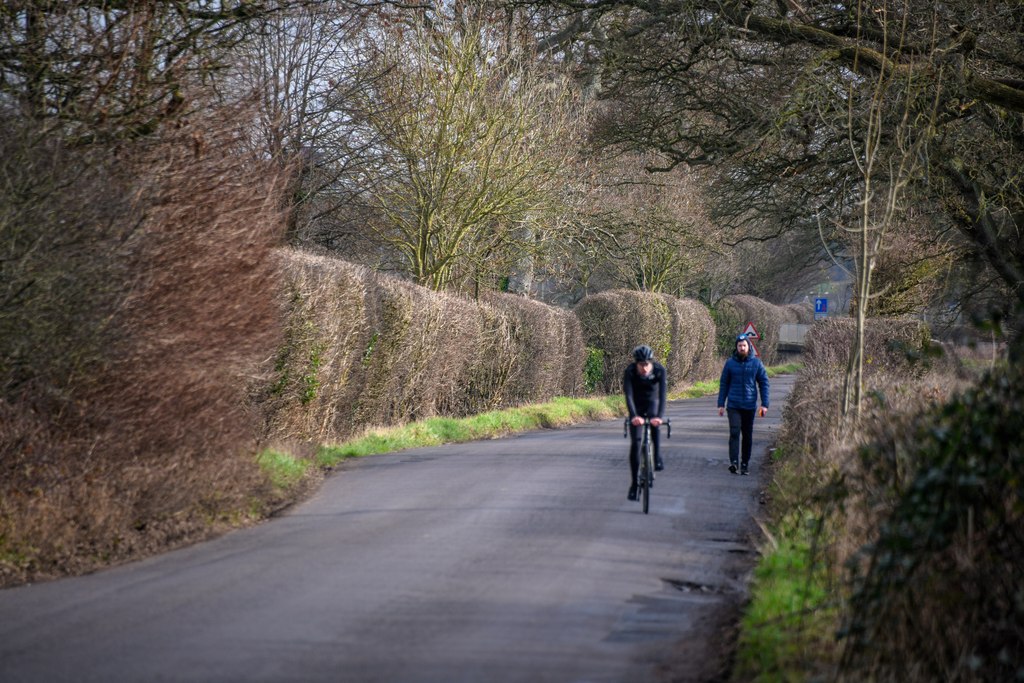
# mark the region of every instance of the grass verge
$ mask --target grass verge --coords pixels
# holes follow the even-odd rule
[[[296,486],[303,478],[306,473],[307,467],[302,461],[286,453],[269,449],[261,452],[257,457],[257,461],[261,469],[268,477],[271,483],[275,488],[288,490]]]
[[[677,400],[690,398],[694,398],[717,394],[719,390],[719,380],[709,380],[696,383],[677,391],[673,392],[669,395],[669,400]]]
[[[321,467],[333,467],[344,459],[391,452],[413,448],[494,438],[529,430],[558,427],[587,421],[604,419],[623,415],[625,407],[621,395],[591,398],[557,398],[545,403],[488,412],[465,418],[436,417],[390,428],[376,428],[357,438],[338,444],[325,444],[318,449],[314,464]],[[675,400],[712,395],[718,392],[718,379],[696,383],[671,394],[668,399]],[[768,368],[770,375],[796,372],[801,367],[798,363]]]
[[[489,412],[465,418],[449,418],[437,417],[395,427],[375,429],[360,437],[337,445],[324,445],[319,448],[316,459],[317,465],[330,467],[347,458],[390,452],[412,448],[500,437],[523,431],[564,426],[580,422],[610,418],[624,413],[624,403],[618,395],[598,398],[558,398],[546,403]]]
[[[277,488],[286,490],[296,485],[302,478],[303,473],[313,468],[332,467],[346,459],[422,447],[501,437],[524,431],[565,426],[581,422],[611,418],[626,414],[622,395],[589,398],[560,397],[545,403],[488,412],[464,418],[436,417],[393,427],[372,429],[360,436],[339,444],[320,445],[311,463],[274,451],[264,451],[259,457],[260,465]],[[719,386],[718,379],[696,383],[670,394],[669,401],[717,394]],[[800,367],[799,363],[768,368],[770,375],[796,372]]]
[[[789,363],[784,365],[771,366],[766,368],[769,376],[770,377],[783,374],[794,374],[804,367],[802,363]]]
[[[765,683],[794,683],[807,680],[807,663],[818,659],[834,648],[838,611],[830,601],[832,593],[824,567],[815,553],[817,531],[814,518],[790,518],[780,524],[780,538],[770,540],[754,573],[750,602],[742,620],[739,642],[732,680]]]

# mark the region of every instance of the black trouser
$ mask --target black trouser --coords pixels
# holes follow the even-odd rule
[[[644,425],[634,426],[630,424],[631,443],[629,457],[631,469],[632,484],[636,486],[639,466],[639,456],[642,444]],[[650,426],[650,438],[655,462],[660,461],[660,427]]]
[[[727,409],[730,430],[729,451],[730,463],[735,465],[741,462],[745,466],[750,462],[752,447],[752,435],[756,409],[738,409],[731,408]],[[741,436],[742,436],[742,461],[739,461]]]

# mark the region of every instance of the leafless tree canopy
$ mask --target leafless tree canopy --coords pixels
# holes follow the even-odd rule
[[[716,174],[713,219],[741,229],[743,238],[761,240],[794,230],[820,245],[819,226],[844,225],[863,198],[856,158],[870,121],[873,77],[883,73],[891,83],[876,114],[884,152],[897,154],[896,130],[909,119],[921,163],[907,190],[907,201],[926,209],[937,234],[947,235],[951,226],[959,231],[965,255],[993,270],[1017,301],[1024,295],[1024,249],[1019,230],[1024,214],[1020,174],[1024,136],[1024,62],[1018,45],[1024,17],[1020,3],[918,0],[853,2],[683,0],[653,3],[608,1],[523,3],[548,23],[539,41],[578,70],[584,83],[596,83],[605,107],[596,133],[604,144],[656,152],[652,171],[682,166],[714,166]],[[878,165],[879,176],[887,172],[887,164]]]

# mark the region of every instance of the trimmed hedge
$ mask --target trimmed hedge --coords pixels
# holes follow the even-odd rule
[[[373,427],[440,415],[459,416],[590,392],[618,394],[622,369],[630,362],[632,348],[648,343],[669,373],[670,387],[716,377],[720,364],[721,337],[711,313],[698,301],[634,290],[614,290],[587,297],[573,310],[559,309],[518,295],[487,293],[479,301],[426,289],[328,256],[293,250],[278,251],[284,278],[281,306],[286,320],[286,337],[267,380],[255,391],[255,401],[265,417],[264,443],[325,442],[347,439]],[[738,296],[725,299],[717,314],[755,322],[764,337],[777,338],[779,324],[800,319],[797,307],[778,307],[756,298]],[[767,364],[775,359],[775,344],[762,342],[758,345]]]
[[[483,303],[504,313],[513,325],[512,330],[515,348],[519,350],[514,381],[509,388],[510,399],[516,404],[545,400],[556,395],[573,396],[581,393],[583,386],[583,370],[586,353],[579,319],[570,311],[553,307],[518,295],[491,293],[484,296]]]
[[[780,307],[787,313],[784,314],[790,317],[782,322],[801,324],[813,324],[815,320],[814,304],[807,302],[808,303],[788,304]]]
[[[716,377],[721,365],[716,349],[716,326],[708,309],[696,300],[679,298],[668,295],[662,295],[672,317],[672,343],[667,366],[670,378],[679,383],[692,383]]]
[[[575,308],[587,347],[596,351],[601,358],[601,372],[595,387],[609,393],[619,392],[622,370],[631,360],[631,350],[642,343],[651,346],[657,359],[665,365],[668,371],[670,385],[707,378],[713,375],[718,361],[714,349],[715,329],[713,320],[705,308],[697,302],[665,295],[627,290],[615,290],[586,297]]]
[[[351,379],[361,367],[364,355],[374,346],[366,323],[367,311],[366,283],[369,276],[365,269],[331,259],[288,251],[278,251],[284,281],[281,304],[286,321],[285,339],[275,359],[271,379],[257,391],[256,400],[265,416],[267,432],[265,436],[300,435],[304,440],[321,438],[352,422],[351,407],[356,397]]]
[[[631,360],[631,350],[642,343],[652,347],[657,358],[663,362],[671,349],[671,318],[667,306],[659,295],[627,290],[614,290],[586,297],[574,309],[580,321],[587,347],[599,351],[602,363],[600,373],[594,388],[604,393],[619,392],[622,370]]]
[[[714,309],[713,314],[717,328],[717,349],[720,354],[727,355],[732,353],[736,335],[742,332],[748,322],[752,322],[757,330],[759,337],[755,343],[761,359],[766,365],[776,364],[779,360],[778,347],[781,325],[785,323],[813,323],[813,307],[809,304],[797,304],[778,306],[756,297],[748,295],[731,295],[723,298]]]
[[[326,256],[291,250],[279,252],[286,282],[282,304],[287,322],[286,340],[274,364],[272,379],[256,393],[256,399],[267,419],[266,441],[320,442],[346,439],[371,427],[441,415],[459,416],[581,393],[586,354],[578,321],[572,313],[513,295],[490,294],[482,301],[436,292]]]

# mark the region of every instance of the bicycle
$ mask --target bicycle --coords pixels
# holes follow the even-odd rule
[[[643,432],[639,466],[637,476],[637,483],[640,494],[637,499],[642,502],[643,514],[649,514],[650,491],[654,483],[655,474],[653,447],[650,438],[650,419],[645,417],[643,424]],[[671,423],[666,417],[661,424],[667,427],[666,438],[671,438]],[[624,438],[629,438],[630,417],[624,420]]]

